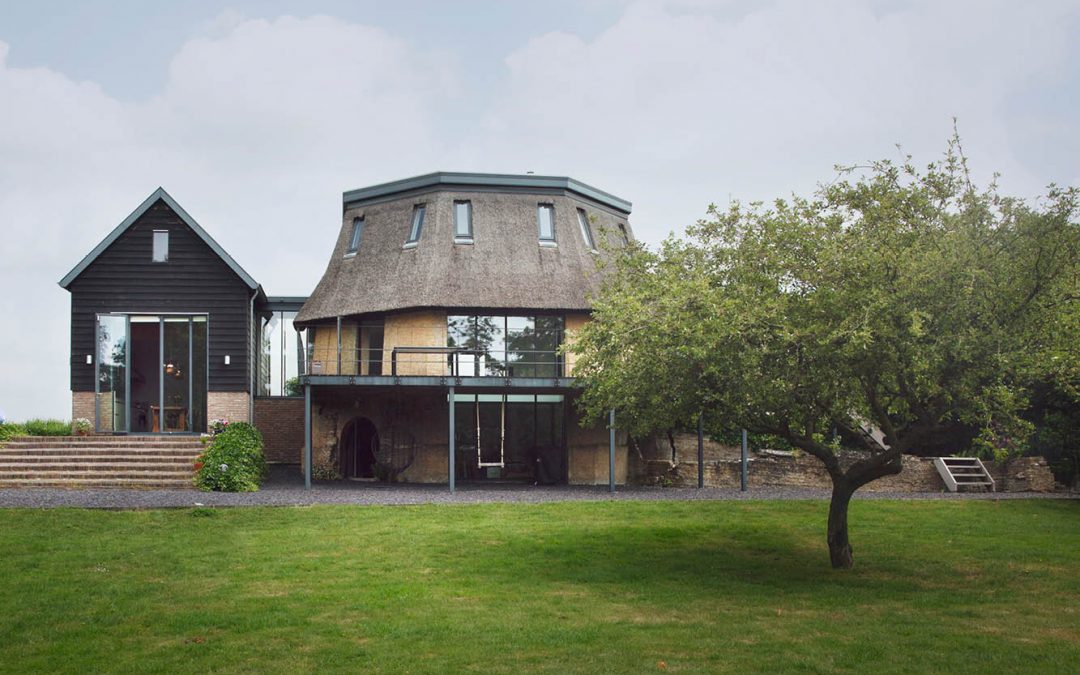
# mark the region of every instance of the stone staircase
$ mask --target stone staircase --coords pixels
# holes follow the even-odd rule
[[[15,437],[0,445],[0,488],[51,487],[78,488],[176,489],[193,489],[194,460],[202,451],[204,446],[198,437],[96,436],[80,437]]]

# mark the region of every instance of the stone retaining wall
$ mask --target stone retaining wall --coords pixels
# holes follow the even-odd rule
[[[630,474],[635,484],[657,484],[690,487],[697,486],[696,438],[691,435],[676,436],[676,463],[670,461],[670,448],[665,441],[640,453],[631,451]],[[749,486],[781,486],[831,488],[831,480],[819,459],[809,455],[751,454],[748,463]],[[995,481],[997,491],[1020,492],[1025,491],[1050,492],[1055,489],[1054,479],[1045,459],[1040,457],[1024,457],[1002,463],[984,462]],[[942,492],[946,488],[931,458],[904,456],[904,468],[900,474],[883,478],[864,486],[863,490],[898,492]],[[705,451],[704,478],[706,487],[738,487],[740,483],[739,449],[707,441]],[[657,457],[666,450],[667,458]]]

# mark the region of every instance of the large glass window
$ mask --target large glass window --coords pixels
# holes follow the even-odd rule
[[[98,319],[97,348],[97,427],[100,432],[127,431],[126,413],[127,407],[127,357],[128,353],[127,316],[100,315]]]
[[[558,350],[562,337],[564,321],[562,316],[544,315],[534,316],[490,315],[450,315],[447,326],[447,346],[462,348],[465,352],[450,356],[452,367],[456,358],[457,374],[464,376],[555,377],[561,376],[561,361]]]
[[[455,412],[455,435],[458,452],[456,475],[463,480],[507,480],[549,484],[565,481],[565,408],[563,395],[505,394],[456,394],[454,398]]]
[[[304,373],[307,336],[306,331],[297,331],[292,324],[297,312],[293,311],[273,311],[262,323],[262,341],[257,381],[259,396],[298,396],[303,394],[298,377]]]
[[[106,432],[169,433],[202,432],[206,427],[207,377],[207,317],[203,315],[128,316],[124,315],[98,315],[97,411],[97,430]]]

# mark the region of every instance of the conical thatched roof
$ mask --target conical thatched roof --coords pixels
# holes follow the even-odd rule
[[[579,224],[578,209],[585,210],[597,245],[605,234],[614,242],[621,240],[620,224],[632,238],[627,219],[631,204],[568,178],[439,173],[346,193],[343,222],[333,254],[320,283],[304,305],[295,321],[302,324],[335,317],[421,308],[504,309],[561,311],[589,310],[588,297],[600,287],[596,261],[602,254],[589,249]],[[473,243],[462,243],[454,237],[454,201],[472,202]],[[554,205],[556,245],[539,242],[537,219],[538,204]],[[416,245],[406,245],[415,207],[420,203],[426,206],[422,235]],[[355,255],[346,254],[355,218],[364,218],[361,242]]]

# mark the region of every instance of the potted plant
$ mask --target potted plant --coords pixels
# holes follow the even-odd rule
[[[86,418],[75,418],[72,423],[75,433],[79,436],[87,436],[92,431],[93,426],[90,420]]]

